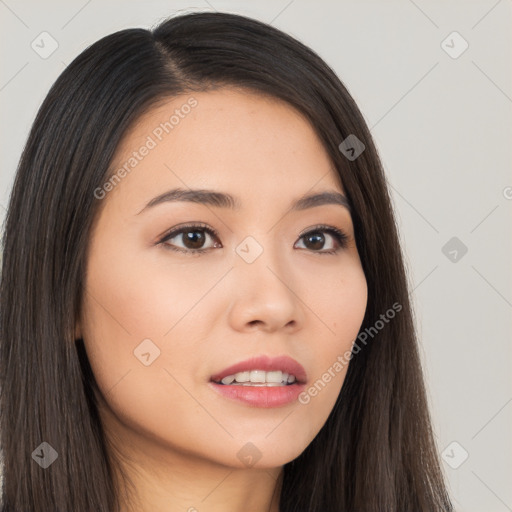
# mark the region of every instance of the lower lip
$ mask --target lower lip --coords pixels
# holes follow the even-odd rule
[[[218,393],[230,399],[237,401],[242,402],[254,407],[267,408],[280,407],[294,402],[305,388],[305,384],[294,383],[289,385],[268,387],[262,386],[249,386],[225,385],[209,382],[210,386]]]

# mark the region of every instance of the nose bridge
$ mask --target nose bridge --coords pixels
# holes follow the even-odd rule
[[[292,273],[288,269],[282,253],[283,249],[278,243],[271,245],[272,234],[248,236],[235,248],[234,274],[237,290],[235,294],[237,298],[232,311],[233,315],[233,321],[240,326],[250,323],[261,322],[269,327],[278,328],[288,324],[301,322],[302,316],[300,301],[293,291]]]
[[[280,242],[273,239],[272,232],[268,233],[259,233],[255,235],[248,235],[236,246],[235,251],[237,256],[235,259],[235,266],[244,277],[246,279],[255,281],[251,285],[256,285],[260,284],[274,288],[286,287],[284,281],[291,279],[287,274],[284,253],[284,247],[278,243]]]

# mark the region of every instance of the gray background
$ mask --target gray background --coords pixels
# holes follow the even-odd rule
[[[512,307],[511,260],[512,158],[511,1],[444,1],[408,0],[383,2],[315,1],[296,0],[250,2],[213,0],[207,2],[92,0],[48,2],[0,0],[0,92],[2,157],[0,176],[0,222],[4,219],[8,198],[19,156],[38,107],[60,72],[87,46],[108,33],[130,27],[151,27],[163,18],[182,10],[220,10],[246,14],[270,23],[307,43],[333,67],[358,103],[376,141],[389,179],[409,272],[436,437],[457,511],[512,512],[512,446],[511,311]],[[56,51],[44,60],[30,45],[45,30],[59,43]],[[462,48],[460,39],[446,38],[456,30],[470,46],[455,59],[443,49],[450,44],[452,53]]]

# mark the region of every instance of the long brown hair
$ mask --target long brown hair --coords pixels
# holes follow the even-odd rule
[[[278,97],[304,114],[318,133],[340,176],[351,207],[357,245],[368,287],[368,303],[360,333],[366,333],[364,346],[352,357],[339,397],[323,428],[299,457],[285,465],[280,505],[281,512],[355,512],[451,511],[431,425],[403,259],[382,163],[368,128],[354,100],[331,68],[313,51],[289,35],[261,22],[237,14],[217,13],[188,13],[165,20],[153,30],[128,29],[106,36],[82,52],[58,78],[40,108],[22,154],[9,203],[4,235],[0,298],[0,452],[3,465],[2,512],[119,511],[118,489],[114,486],[114,469],[97,409],[95,394],[98,390],[81,340],[74,340],[75,321],[79,316],[84,285],[85,258],[91,226],[101,204],[93,192],[108,180],[112,157],[126,130],[159,101],[185,92],[206,91],[229,85]],[[338,147],[352,133],[366,146],[356,159],[349,159]],[[34,451],[49,456],[45,441],[59,456],[46,470],[34,461]],[[396,303],[401,309],[383,328],[375,328],[376,323]]]

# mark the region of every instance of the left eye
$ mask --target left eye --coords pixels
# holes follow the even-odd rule
[[[313,231],[311,231],[301,236],[299,240],[305,239],[308,244],[310,249],[317,249],[325,244],[326,238],[324,233],[327,233],[330,238],[336,241],[338,246],[332,246],[327,248],[327,250],[320,251],[314,250],[316,252],[326,254],[332,254],[337,252],[342,248],[346,247],[348,238],[344,232],[334,228],[324,227],[322,228],[317,228]]]

